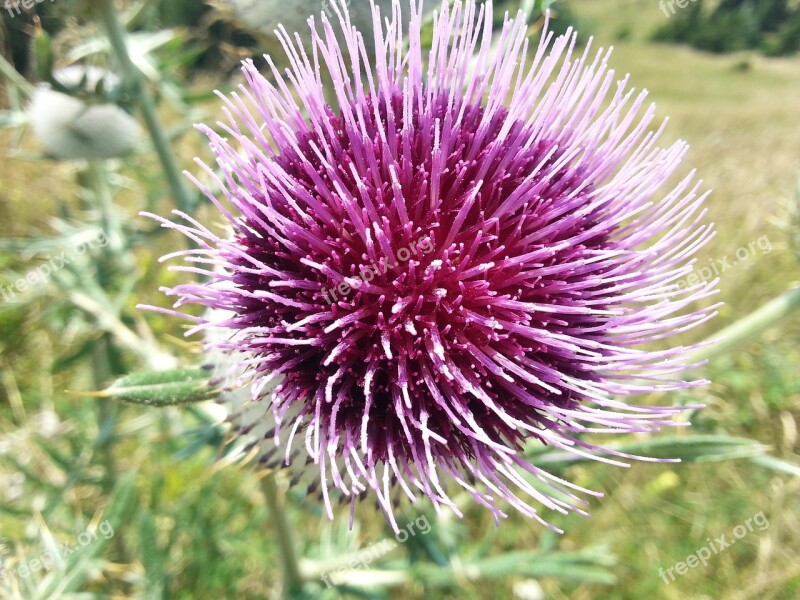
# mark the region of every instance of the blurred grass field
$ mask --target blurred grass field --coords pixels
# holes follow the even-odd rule
[[[462,523],[448,517],[434,526],[447,530],[464,557],[479,551],[474,541],[490,530],[495,550],[554,548],[576,550],[593,547],[616,556],[614,584],[571,583],[569,577],[541,579],[547,599],[792,600],[800,597],[800,477],[776,473],[746,459],[685,465],[636,464],[629,470],[595,465],[570,467],[570,480],[607,495],[590,503],[591,518],[571,517],[554,520],[568,532],[557,537],[514,512],[497,530],[484,511],[469,507]],[[772,251],[756,251],[721,275],[721,316],[691,338],[708,335],[800,282],[800,265],[788,227],[800,172],[800,58],[767,59],[751,53],[717,56],[647,41],[650,33],[664,19],[656,0],[573,0],[570,5],[579,25],[594,34],[596,46],[615,46],[611,63],[619,75],[630,73],[633,86],[648,89],[661,117],[671,117],[664,142],[682,138],[692,145],[685,168],[695,167],[713,193],[707,207],[719,234],[703,251],[699,263],[728,256],[766,235]],[[130,475],[134,491],[115,526],[114,540],[101,551],[115,560],[100,571],[88,590],[99,597],[190,598],[269,598],[278,569],[278,558],[254,472],[249,468],[214,468],[213,448],[187,453],[198,419],[185,411],[170,409],[160,412],[124,406],[116,455],[120,478]],[[110,504],[96,484],[101,472],[93,456],[97,434],[94,402],[65,391],[95,389],[81,356],[73,356],[73,330],[43,299],[25,307],[0,306],[0,365],[3,370],[0,412],[0,540],[14,540],[16,548],[35,556],[36,518],[41,513],[48,529],[66,540],[85,530],[92,515]],[[800,416],[800,324],[796,318],[708,365],[709,388],[657,401],[707,403],[695,425],[695,432],[724,433],[759,440],[775,455],[797,463],[800,458],[797,430]],[[10,157],[0,163],[0,236],[7,238],[47,233],[47,216],[74,202],[74,172],[67,166]],[[342,508],[332,526],[312,502],[296,503],[290,513],[306,554],[347,537],[351,549],[389,537],[379,513],[362,504],[355,533],[345,537],[349,510]],[[763,510],[770,523],[667,585],[658,570],[668,568]],[[389,593],[391,599],[513,598],[521,577],[474,585],[465,574],[462,589],[423,589],[414,583]],[[142,245],[136,258],[142,297],[156,300],[155,285],[175,277],[154,264],[160,249]],[[119,205],[126,219],[136,221],[145,193],[132,180]],[[157,333],[171,335],[164,345],[176,352],[183,350],[180,325],[166,319],[153,320]],[[199,138],[182,142],[181,165],[189,168],[194,152],[203,152]],[[8,254],[0,258],[0,269],[26,270],[19,257]],[[136,169],[155,170],[150,157],[135,158]],[[62,336],[45,332],[43,321],[61,328]],[[12,134],[0,132],[3,147],[12,145]],[[167,236],[158,244],[178,243],[178,236]]]

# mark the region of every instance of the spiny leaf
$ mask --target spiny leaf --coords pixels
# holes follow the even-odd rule
[[[781,473],[792,475],[800,477],[800,465],[787,461],[771,455],[760,455],[752,459],[752,462],[762,467],[768,468]]]
[[[169,371],[140,373],[128,375],[118,379],[108,388],[100,392],[85,394],[94,397],[119,399],[131,403],[161,407],[187,404],[209,400],[217,396],[220,390],[212,387],[208,372],[201,369],[183,369]]]
[[[764,453],[766,449],[756,441],[724,435],[688,435],[678,436],[659,437],[641,441],[636,441],[609,445],[609,449],[627,454],[660,459],[678,459],[685,462],[715,461],[754,457]],[[536,464],[561,467],[591,459],[587,457],[564,451],[537,450],[527,453]]]

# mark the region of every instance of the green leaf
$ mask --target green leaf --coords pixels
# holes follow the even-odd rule
[[[167,577],[164,566],[170,562],[163,549],[158,544],[158,529],[153,514],[146,510],[140,513],[138,520],[141,548],[141,554],[144,571],[147,575],[147,597],[154,598],[164,598],[167,585]]]
[[[460,566],[458,575],[452,570],[435,567],[426,564],[411,567],[414,576],[429,585],[438,586],[447,586],[464,577],[472,581],[498,579],[502,579],[511,576],[523,576],[537,578],[550,577],[587,583],[610,585],[616,583],[616,576],[608,569],[616,563],[616,557],[606,547],[597,547],[574,552],[559,552],[543,553],[535,551],[517,551],[489,557],[481,560],[465,562]]]
[[[72,551],[64,556],[56,540],[46,531],[42,532],[43,546],[52,554],[64,560],[57,560],[55,570],[44,577],[36,595],[28,595],[32,599],[51,599],[68,597],[69,593],[78,591],[83,588],[92,573],[102,570],[106,561],[98,556],[113,537],[120,534],[120,530],[131,518],[131,510],[135,503],[135,473],[129,473],[119,480],[109,500],[108,507],[103,516],[103,522],[107,521],[110,528],[106,535],[95,534],[89,542],[84,545],[77,536],[67,544]]]
[[[752,458],[752,462],[759,466],[771,469],[778,472],[800,477],[800,465],[795,464],[767,454]]]
[[[725,435],[687,435],[654,438],[646,440],[613,444],[606,446],[611,450],[644,457],[663,459],[678,459],[683,462],[719,461],[754,457],[763,454],[767,448],[757,442],[749,439],[732,437]],[[538,466],[548,466],[565,467],[575,463],[584,462],[591,459],[564,451],[551,451],[541,449],[527,452],[528,457]]]
[[[209,400],[217,396],[220,390],[213,388],[210,383],[208,371],[200,369],[182,369],[170,371],[141,373],[128,375],[117,380],[108,388],[100,392],[85,394],[94,397],[119,399],[131,403],[162,407],[187,404]]]
[[[560,553],[542,554],[531,552],[520,551],[489,558],[469,566],[478,567],[482,578],[489,579],[521,574],[530,577],[553,577],[589,583],[605,584],[609,585],[615,583],[616,579],[612,573],[604,568],[606,566],[595,560],[588,560],[576,553]]]

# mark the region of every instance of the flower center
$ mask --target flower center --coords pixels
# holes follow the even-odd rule
[[[593,188],[563,159],[564,150],[539,139],[501,108],[489,112],[477,105],[460,106],[443,95],[423,109],[408,110],[400,93],[390,100],[367,98],[362,105],[350,107],[351,118],[331,113],[328,126],[298,133],[296,147],[284,150],[276,164],[295,186],[289,191],[266,179],[263,192],[264,219],[249,221],[251,233],[239,239],[247,254],[267,266],[271,277],[254,273],[239,257],[235,283],[249,293],[239,315],[242,327],[261,327],[253,350],[266,359],[261,368],[280,370],[286,377],[275,393],[283,402],[302,401],[308,414],[316,412],[357,436],[363,424],[392,431],[399,444],[410,430],[406,420],[426,419],[432,432],[467,445],[467,422],[474,420],[513,443],[522,441],[522,435],[490,408],[492,403],[502,404],[506,413],[529,424],[541,418],[531,407],[546,401],[571,407],[570,391],[556,389],[559,374],[578,374],[573,355],[547,337],[584,328],[597,338],[596,323],[568,309],[582,292],[568,284],[576,279],[575,260],[605,247],[607,232],[588,233],[580,243],[563,243],[597,224],[594,215],[575,212]],[[372,448],[379,460],[386,458],[385,434],[382,447]]]

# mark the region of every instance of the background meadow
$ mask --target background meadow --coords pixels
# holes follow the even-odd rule
[[[0,598],[273,598],[282,592],[280,548],[255,467],[226,460],[225,435],[213,403],[157,409],[90,395],[130,372],[203,363],[198,339],[185,339],[180,321],[135,310],[136,303],[166,304],[157,288],[182,279],[156,260],[186,242],[137,214],[144,209],[163,214],[180,204],[206,224],[222,220],[187,184],[165,176],[165,149],[178,169],[197,171],[192,158],[211,156],[192,123],[223,118],[212,89],[231,90],[241,81],[237,61],[277,47],[244,2],[124,2],[116,8],[139,83],[131,85],[100,2],[56,0],[15,16],[4,13],[0,34],[3,68],[0,72],[0,287],[0,364],[0,584]],[[330,524],[316,498],[289,489],[286,505],[307,583],[291,597],[330,598],[700,599],[800,599],[800,319],[797,312],[777,325],[755,331],[728,352],[714,356],[703,370],[713,384],[700,390],[646,400],[655,403],[705,403],[708,408],[692,415],[692,429],[617,440],[648,455],[683,457],[683,464],[634,463],[630,469],[568,461],[552,452],[540,460],[580,485],[605,492],[606,498],[589,502],[590,517],[553,517],[566,532],[561,537],[514,513],[497,528],[487,513],[464,500],[465,519],[436,515],[426,504],[407,508],[397,523],[416,525],[405,541],[396,540],[377,511],[362,503],[351,531],[346,506]],[[615,48],[610,64],[638,88],[647,88],[660,116],[671,118],[662,144],[683,138],[692,145],[682,174],[695,167],[712,192],[707,209],[719,232],[699,258],[698,267],[720,263],[720,316],[683,341],[702,340],[800,284],[800,59],[790,43],[800,30],[774,28],[759,38],[750,32],[753,11],[719,25],[728,39],[746,40],[718,54],[664,41],[666,29],[701,8],[708,13],[731,2],[693,2],[669,17],[656,0],[563,0],[554,4],[557,28],[576,25],[583,43]],[[27,108],[33,87],[56,69],[75,63],[105,67],[123,76],[118,90],[90,90],[134,113],[141,127],[130,155],[104,160],[55,160],[36,138]],[[671,582],[659,574],[760,513],[768,522]],[[13,285],[63,253],[66,263],[22,290]],[[264,2],[264,29],[292,16],[285,3]],[[140,107],[144,96],[159,121],[160,140],[148,134]],[[522,2],[531,13],[531,40],[540,35],[539,3]],[[496,21],[520,3],[495,1]],[[347,566],[332,588],[320,577]],[[782,24],[800,9],[788,1]],[[370,555],[370,563],[351,567],[352,558]]]

